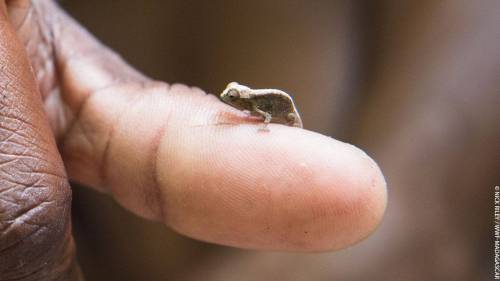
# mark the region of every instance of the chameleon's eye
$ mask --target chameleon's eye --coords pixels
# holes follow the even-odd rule
[[[235,99],[239,98],[239,92],[233,89],[232,89],[230,90],[229,90],[227,94],[228,94],[228,96],[231,100],[235,100]]]

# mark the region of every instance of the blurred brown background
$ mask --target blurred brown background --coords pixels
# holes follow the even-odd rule
[[[312,254],[266,253],[241,250],[198,242],[179,236],[163,226],[140,219],[123,210],[108,197],[81,187],[74,187],[74,226],[82,268],[88,280],[290,280],[294,281],[325,280],[489,280],[493,273],[493,187],[500,184],[500,1],[288,1],[228,1],[149,0],[133,1],[89,0],[85,1],[65,0],[60,4],[100,39],[123,55],[131,64],[156,79],[198,86],[212,93],[218,93],[232,80],[253,86],[281,88],[293,94],[307,128],[360,146],[378,162],[388,181],[389,203],[385,219],[376,234],[359,244],[336,253]]]

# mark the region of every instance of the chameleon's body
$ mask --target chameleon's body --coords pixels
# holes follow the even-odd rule
[[[302,121],[291,97],[286,93],[280,90],[272,89],[259,89],[255,90],[239,84],[235,82],[229,84],[220,96],[223,101],[236,108],[244,111],[248,111],[253,115],[258,116],[262,116],[266,125],[271,122],[293,126],[302,128]]]

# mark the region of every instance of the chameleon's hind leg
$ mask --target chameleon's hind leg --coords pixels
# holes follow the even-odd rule
[[[289,125],[289,126],[294,124],[296,120],[297,119],[295,114],[293,113],[288,113],[287,118],[286,118],[288,122],[287,121],[287,125]]]

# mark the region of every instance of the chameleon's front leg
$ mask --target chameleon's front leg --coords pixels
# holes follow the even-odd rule
[[[260,109],[254,103],[253,107],[253,111],[263,116],[264,118],[264,125],[263,129],[266,129],[268,124],[270,123],[272,119],[272,115],[271,114]]]

